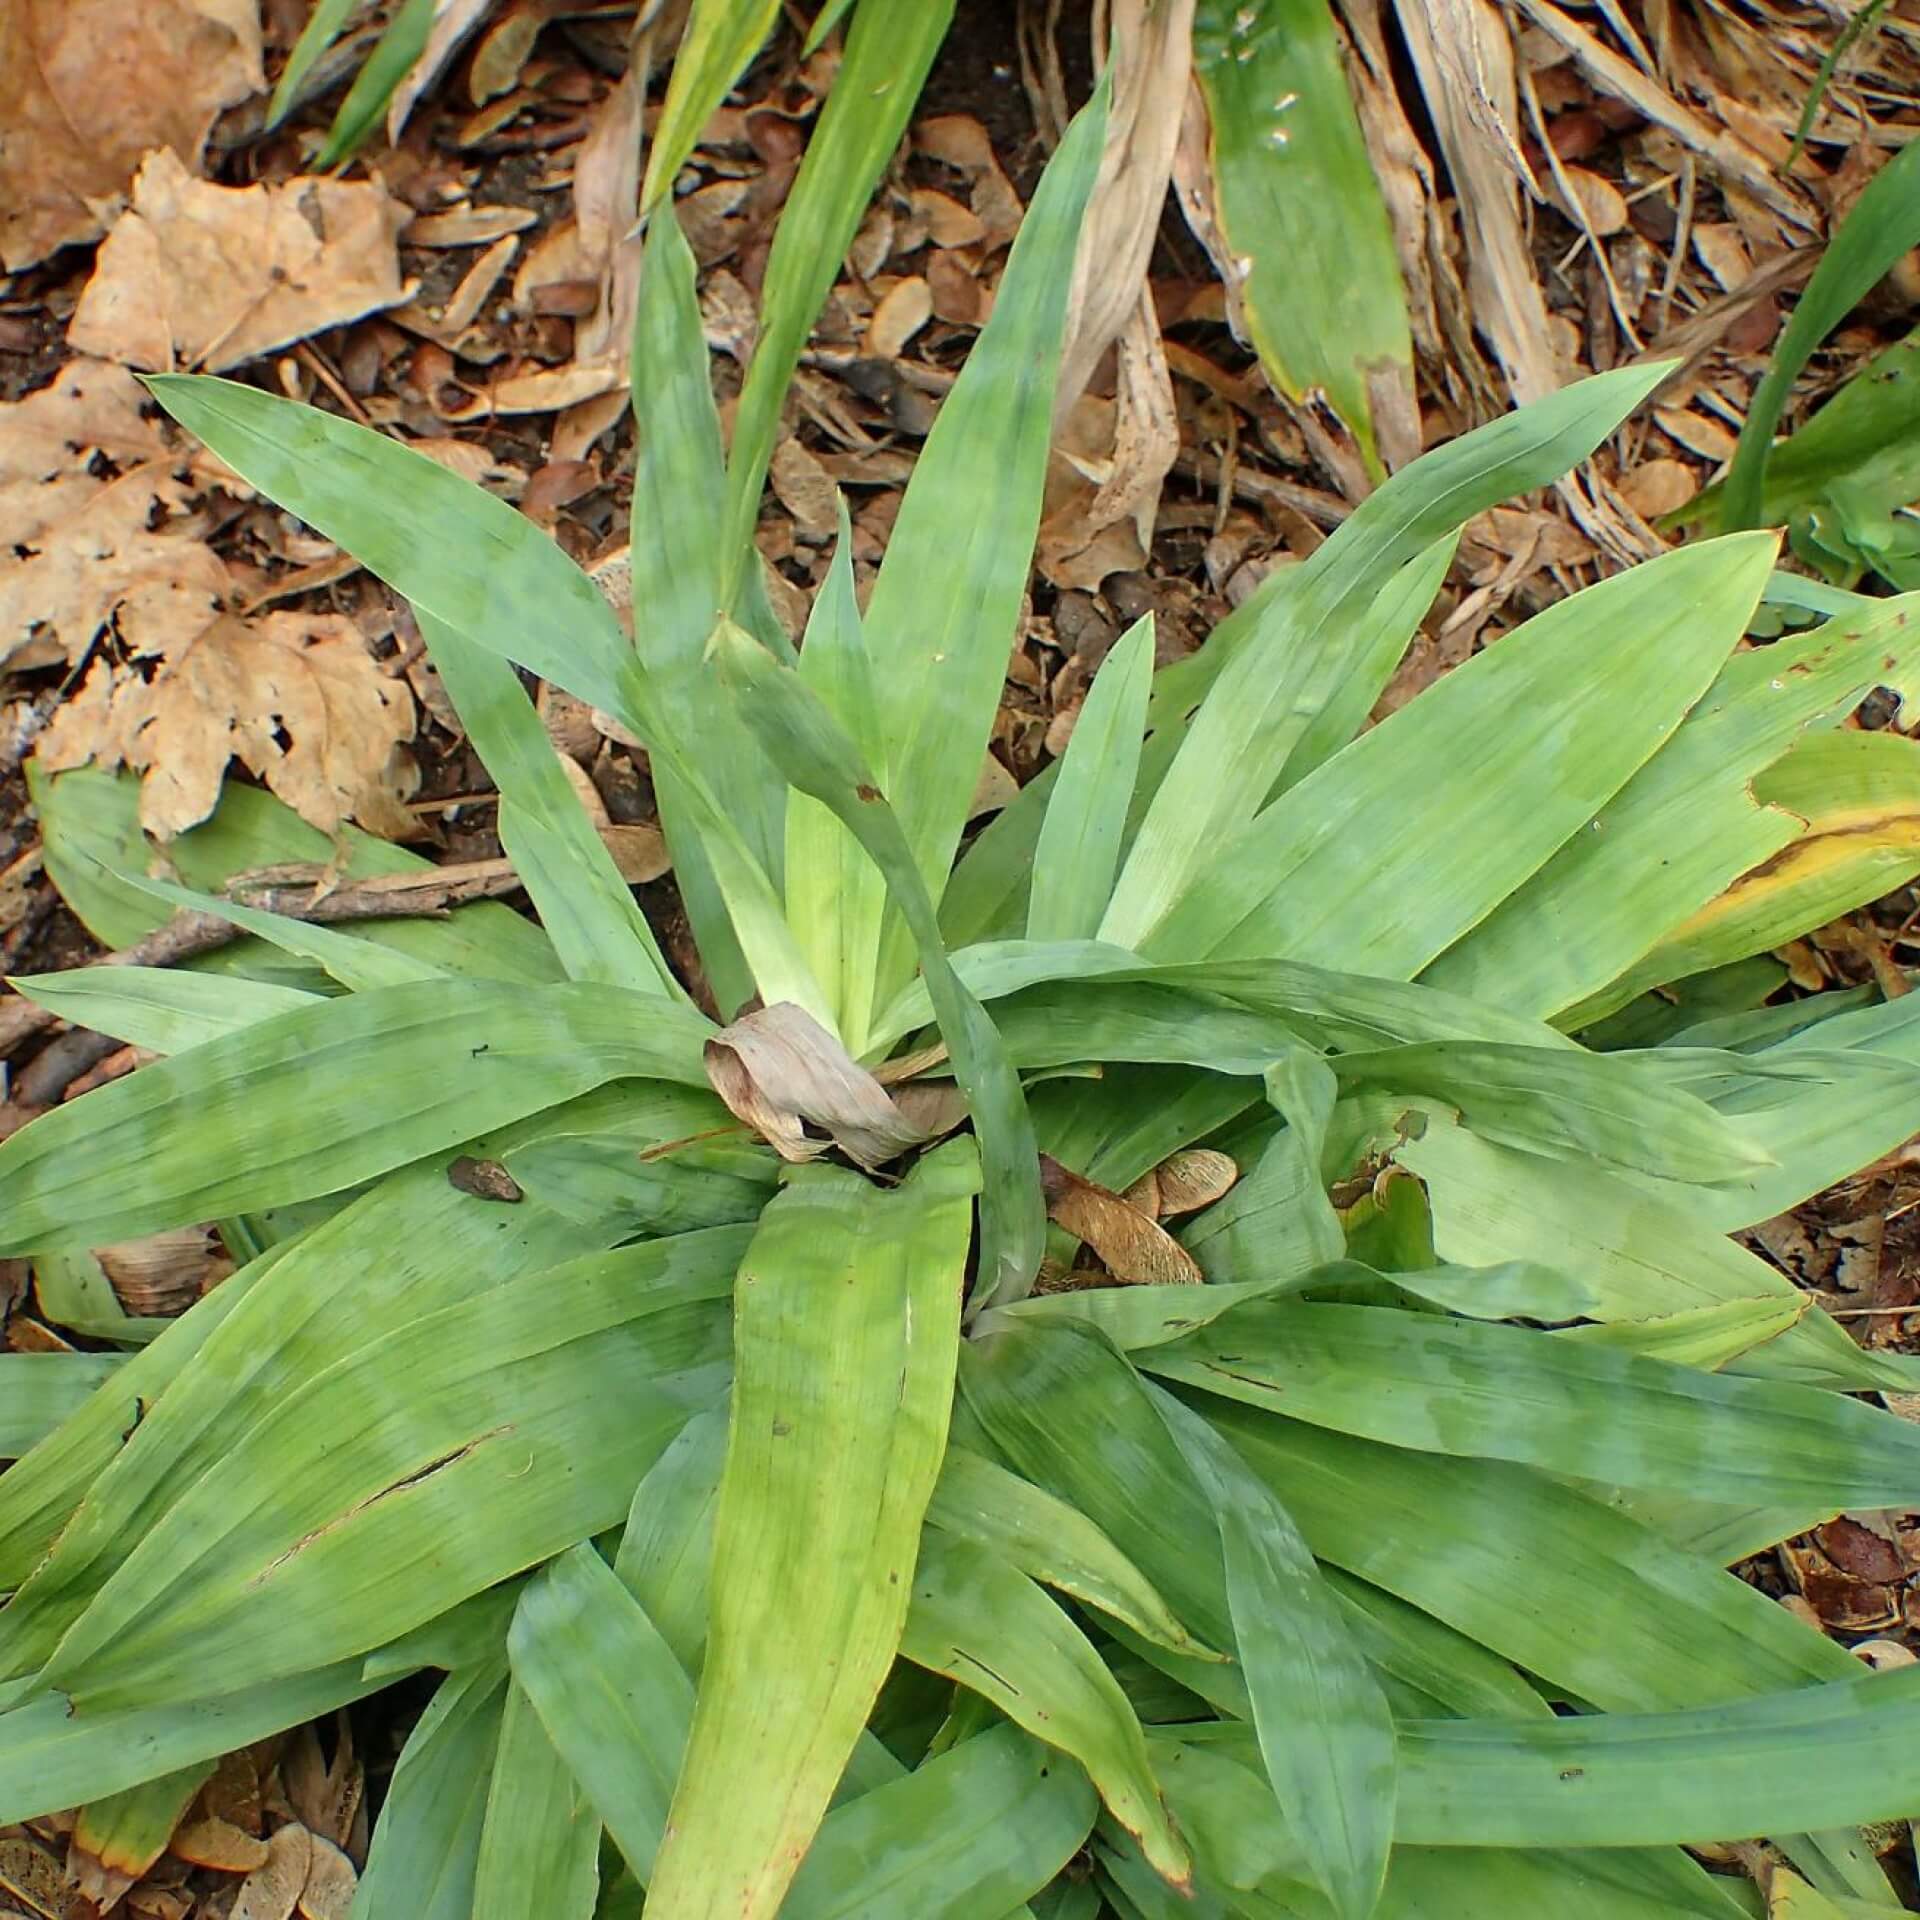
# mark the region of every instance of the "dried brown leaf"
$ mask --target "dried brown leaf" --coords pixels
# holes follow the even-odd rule
[[[253,1872],[266,1862],[270,1852],[266,1842],[221,1817],[209,1816],[185,1824],[174,1833],[168,1849],[183,1861],[216,1871],[245,1874]]]
[[[1092,1248],[1115,1279],[1130,1284],[1200,1284],[1205,1278],[1194,1258],[1153,1219],[1121,1196],[1088,1180],[1043,1154],[1041,1158],[1042,1187],[1049,1218]]]
[[[896,358],[932,316],[933,302],[928,280],[917,275],[901,278],[889,289],[876,307],[869,322],[862,350],[864,356],[871,359],[890,360]]]
[[[352,1863],[339,1846],[316,1834],[312,1840],[311,1862],[306,1882],[299,1898],[298,1911],[303,1920],[347,1920],[353,1906],[358,1878]]]
[[[1619,491],[1636,513],[1651,521],[1681,506],[1699,490],[1694,470],[1678,459],[1664,458],[1647,461],[1631,468],[1617,483]]]
[[[957,200],[934,189],[916,188],[911,191],[910,203],[914,217],[922,225],[936,248],[947,249],[976,245],[985,238],[985,227],[977,214]]]
[[[216,114],[264,86],[258,0],[151,0],[131,9],[121,0],[7,0],[0,9],[0,264],[11,272],[41,259],[61,245],[93,239],[102,229],[104,208],[123,190],[142,157],[157,149],[169,150],[184,166],[196,166]]]
[[[884,1086],[849,1057],[839,1040],[799,1005],[784,1001],[738,1018],[705,1044],[706,1071],[713,1087],[736,1117],[760,1133],[784,1159],[799,1162],[815,1159],[835,1144],[862,1167],[877,1169],[927,1137],[902,1113]]]
[[[395,241],[411,214],[379,185],[300,176],[275,184],[229,189],[193,179],[173,152],[163,149],[149,156],[133,183],[133,205],[113,224],[69,327],[68,341],[78,351],[152,370],[231,367],[292,341],[405,300]]]
[[[383,674],[354,623],[339,615],[274,611],[249,624],[221,610],[218,587],[200,562],[197,577],[150,577],[122,597],[120,629],[133,661],[97,660],[77,695],[56,716],[39,745],[40,762],[52,772],[92,762],[141,771],[140,817],[145,830],[165,840],[211,814],[229,758],[237,758],[315,826],[333,833],[351,816],[374,832],[399,833],[409,824],[401,802],[416,778],[401,748],[414,732],[414,705],[404,684]],[[188,549],[219,566],[204,547]]]
[[[1180,1216],[1214,1203],[1232,1189],[1239,1177],[1239,1168],[1231,1156],[1213,1149],[1191,1148],[1177,1151],[1160,1164],[1155,1173],[1158,1189],[1158,1214],[1163,1218]]]
[[[315,1848],[312,1834],[301,1824],[291,1823],[276,1830],[268,1842],[268,1858],[247,1876],[231,1909],[230,1920],[290,1920],[306,1886]]]
[[[208,1227],[188,1226],[93,1250],[121,1305],[132,1315],[165,1317],[179,1314],[232,1270],[232,1264]]]
[[[440,248],[451,248],[492,243],[537,224],[539,216],[533,209],[508,205],[465,206],[414,218],[404,234],[409,245]]]
[[[788,437],[776,449],[770,462],[769,480],[777,498],[791,516],[801,537],[815,541],[831,539],[837,525],[838,489],[818,457],[795,437]]]

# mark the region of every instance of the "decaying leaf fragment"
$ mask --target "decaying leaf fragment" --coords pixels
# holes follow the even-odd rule
[[[786,1161],[809,1162],[835,1146],[870,1172],[956,1125],[962,1115],[949,1100],[917,1101],[910,1115],[873,1075],[853,1061],[837,1038],[799,1005],[783,1002],[743,1015],[705,1044],[705,1065],[710,1082],[734,1115],[761,1134]]]
[[[1195,1259],[1148,1214],[1127,1199],[1078,1175],[1043,1153],[1041,1160],[1042,1187],[1049,1219],[1092,1247],[1115,1280],[1131,1284],[1200,1284],[1205,1278]]]

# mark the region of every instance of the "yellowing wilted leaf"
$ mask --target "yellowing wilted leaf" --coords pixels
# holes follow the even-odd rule
[[[400,303],[409,293],[401,279],[396,243],[410,211],[378,185],[299,176],[278,184],[229,189],[193,179],[175,154],[165,148],[148,156],[133,184],[132,205],[112,226],[68,331],[74,349],[150,370],[230,367],[317,331]]]

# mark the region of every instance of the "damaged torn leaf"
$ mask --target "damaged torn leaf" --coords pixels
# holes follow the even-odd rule
[[[851,1059],[837,1038],[799,1004],[784,1002],[743,1015],[705,1043],[704,1055],[709,1081],[734,1115],[761,1134],[786,1161],[812,1161],[834,1144],[862,1167],[872,1171],[951,1125],[942,1111],[930,1112],[931,1132],[906,1115],[877,1079]],[[830,1137],[809,1136],[807,1123]]]
[[[1196,1260],[1149,1215],[1127,1199],[1080,1176],[1045,1154],[1040,1156],[1042,1188],[1049,1219],[1090,1246],[1116,1280],[1131,1284],[1200,1284],[1205,1278]]]
[[[143,156],[159,148],[194,166],[216,115],[264,85],[258,6],[226,0],[149,0],[131,9],[120,0],[9,0],[0,13],[0,196],[0,265],[15,272],[66,244],[90,240],[102,229],[99,208],[122,190]]]
[[[192,579],[157,574],[132,588],[121,605],[133,659],[122,665],[102,656],[44,734],[37,759],[52,773],[92,763],[141,771],[140,824],[157,838],[169,839],[211,815],[229,759],[238,759],[314,826],[333,834],[349,816],[371,831],[392,836],[409,824],[401,802],[417,775],[401,748],[414,734],[414,704],[405,684],[382,673],[354,622],[340,615],[282,611],[249,622],[220,610],[217,581],[195,567]],[[203,554],[216,570],[220,564],[204,546],[178,541],[182,559]]]
[[[150,370],[232,367],[324,329],[403,302],[410,291],[401,278],[396,242],[411,212],[380,185],[299,176],[280,183],[230,189],[194,179],[170,150],[150,154],[133,182],[131,207],[112,225],[68,330],[73,349]]]

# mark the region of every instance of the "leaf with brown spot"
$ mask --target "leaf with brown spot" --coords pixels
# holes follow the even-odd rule
[[[760,1133],[784,1160],[813,1161],[835,1144],[860,1166],[874,1170],[931,1136],[908,1117],[874,1076],[851,1059],[838,1039],[797,1003],[783,1002],[743,1015],[704,1044],[708,1080],[735,1116]],[[829,1138],[808,1135],[808,1123]]]
[[[120,0],[11,0],[0,8],[0,123],[8,135],[0,145],[0,262],[11,272],[41,259],[60,246],[91,239],[101,231],[99,207],[121,192],[143,155],[162,148],[195,166],[216,114],[264,86],[258,8],[249,0],[151,0],[131,9]]]
[[[1119,1195],[1088,1180],[1043,1153],[1041,1157],[1041,1180],[1049,1219],[1092,1247],[1115,1279],[1128,1284],[1201,1284],[1205,1278],[1197,1262],[1150,1217]]]
[[[410,291],[401,278],[396,241],[411,212],[380,185],[300,176],[274,184],[230,189],[192,178],[175,154],[163,148],[147,158],[133,184],[131,207],[113,224],[68,330],[69,344],[78,351],[154,371],[228,368],[317,331],[402,303]]]

